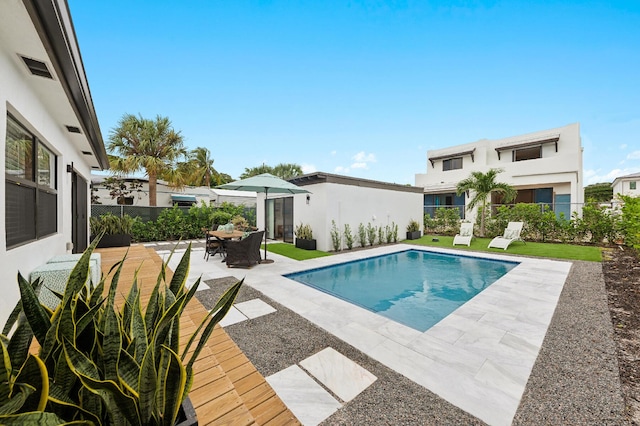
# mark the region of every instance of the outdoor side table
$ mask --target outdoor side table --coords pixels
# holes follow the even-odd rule
[[[100,280],[101,276],[101,255],[98,253],[92,253],[90,259],[90,274],[92,282],[94,286],[98,284]],[[55,256],[48,260],[47,263],[74,262],[79,261],[83,253],[78,253],[76,254],[67,254]]]

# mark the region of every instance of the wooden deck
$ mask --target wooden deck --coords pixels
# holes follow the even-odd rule
[[[196,410],[199,425],[301,425],[299,422],[245,355],[221,327],[217,326],[194,366],[194,382],[190,394],[190,398]],[[148,249],[141,245],[132,245],[122,270],[118,292],[122,301],[128,292],[135,272],[139,267],[138,278],[143,300],[148,297],[156,282],[162,261],[153,249]],[[187,339],[208,312],[195,297],[187,307],[181,319],[181,343],[186,345]],[[107,274],[112,266],[124,257],[127,248],[96,249],[102,255],[102,273]]]

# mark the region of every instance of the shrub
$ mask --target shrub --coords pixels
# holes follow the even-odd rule
[[[96,236],[102,233],[106,235],[125,234],[131,234],[134,220],[131,216],[125,215],[121,217],[113,215],[112,213],[107,213],[98,217],[90,217],[90,232],[92,236]]]
[[[398,225],[394,222],[392,222],[392,242],[395,243],[398,241]]]
[[[248,230],[250,226],[249,227],[249,222],[243,217],[239,215],[235,215],[231,220],[232,225],[233,224],[235,229],[242,231]]]
[[[332,227],[330,233],[333,247],[334,251],[336,251],[340,250],[341,246],[341,237],[340,232],[334,220],[332,220]]]
[[[408,232],[412,232],[419,231],[420,227],[419,223],[416,221],[412,219],[409,222],[409,223],[406,228],[407,233]]]
[[[358,229],[358,237],[359,243],[361,247],[365,247],[366,246],[367,238],[367,232],[364,225],[360,222]]]
[[[379,226],[378,229],[378,244],[382,244],[386,241],[385,230],[382,226]]]
[[[620,229],[624,236],[625,240],[625,244],[640,250],[640,197],[620,196],[624,204],[622,207],[622,217],[620,227]]]
[[[301,223],[300,225],[296,226],[295,232],[295,236],[299,239],[304,239],[309,240],[313,239],[313,234],[311,226],[309,224],[305,224]]]
[[[373,246],[376,240],[376,227],[371,225],[371,223],[368,223],[367,228],[367,239],[369,243],[370,246]]]
[[[345,244],[350,251],[353,247],[354,239],[354,235],[353,235],[349,224],[345,224],[344,229],[344,234]]]

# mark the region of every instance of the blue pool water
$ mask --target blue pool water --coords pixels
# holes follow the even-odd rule
[[[517,265],[519,263],[484,259],[465,256],[449,255],[417,250],[409,250],[401,252],[285,275],[289,278],[315,288],[362,307],[420,331],[425,331],[486,288]]]

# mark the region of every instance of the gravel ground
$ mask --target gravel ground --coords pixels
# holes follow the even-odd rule
[[[621,392],[617,360],[601,265],[594,262],[574,262],[551,323],[514,420],[513,425],[625,425],[624,404]],[[301,361],[327,347],[331,347],[364,367],[378,378],[372,385],[326,420],[323,424],[410,424],[433,425],[454,424],[479,425],[484,423],[399,374],[379,363],[252,288],[248,282],[241,290],[238,298],[239,302],[259,298],[276,308],[278,312],[230,326],[225,329],[262,374],[268,376]],[[207,307],[211,307],[223,290],[236,281],[233,277],[206,281],[213,289],[196,293],[197,298]]]

